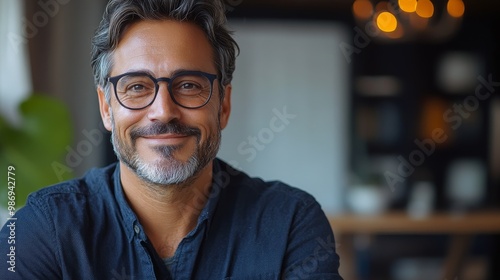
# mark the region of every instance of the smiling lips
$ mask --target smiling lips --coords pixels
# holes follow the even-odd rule
[[[161,144],[165,144],[166,142],[172,144],[178,144],[186,139],[190,135],[176,134],[158,134],[160,135],[155,135],[143,136],[142,138],[147,139],[145,140],[156,142],[161,142]]]

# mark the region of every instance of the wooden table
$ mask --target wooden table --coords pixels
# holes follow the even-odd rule
[[[415,219],[410,217],[405,212],[392,212],[374,216],[361,216],[353,214],[346,214],[329,216],[329,220],[333,228],[338,246],[338,252],[341,258],[341,263],[340,272],[346,280],[352,280],[357,279],[354,264],[354,253],[352,237],[358,235],[401,234],[445,234],[451,236],[451,240],[440,279],[453,279],[458,273],[460,266],[466,255],[468,246],[472,236],[479,234],[500,234],[500,211],[483,211],[465,214],[455,215],[448,213],[436,213],[424,218]]]

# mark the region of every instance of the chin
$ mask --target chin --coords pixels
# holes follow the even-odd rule
[[[159,159],[153,163],[147,163],[137,160],[133,165],[133,169],[139,178],[151,184],[158,185],[183,185],[195,178],[197,174],[201,170],[198,159],[193,156],[186,161],[179,160],[172,157]]]

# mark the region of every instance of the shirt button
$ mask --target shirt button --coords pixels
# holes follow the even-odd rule
[[[135,225],[134,228],[135,233],[138,234],[139,234],[140,230],[139,226],[137,225]]]

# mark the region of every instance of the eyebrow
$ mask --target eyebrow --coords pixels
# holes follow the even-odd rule
[[[139,69],[130,69],[123,73],[143,73],[148,74],[154,77],[158,78],[152,71],[148,69],[141,68]],[[194,71],[198,71],[207,72],[199,69],[193,69],[179,68],[170,73],[168,77],[171,77],[183,72]]]

